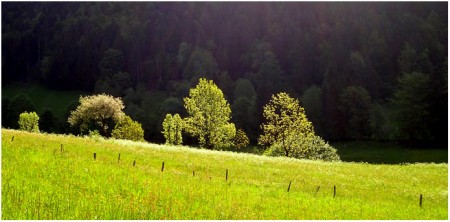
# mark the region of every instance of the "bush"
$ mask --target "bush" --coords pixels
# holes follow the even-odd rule
[[[128,116],[124,116],[116,125],[113,131],[112,132],[112,137],[118,139],[123,139],[135,141],[144,141],[144,132],[142,128],[141,124],[136,121],[134,121]]]
[[[20,128],[18,124],[18,118],[21,113],[28,112],[34,112],[37,110],[36,109],[30,98],[25,94],[21,93],[14,97],[10,103],[8,108],[9,108],[10,115],[6,114],[6,116],[8,116],[5,120],[5,126],[7,127],[11,127],[15,129]]]
[[[30,132],[39,132],[39,128],[38,124],[39,120],[39,116],[34,112],[29,112],[31,113],[25,112],[21,114],[20,114],[18,123],[19,125],[19,129],[22,130]]]
[[[115,98],[109,95],[103,94],[98,95],[88,96],[84,97],[82,95],[79,100],[80,105],[76,109],[75,111],[72,111],[68,119],[69,124],[73,127],[79,127],[81,133],[83,133],[94,130],[98,130],[102,136],[108,137],[112,134],[111,130],[123,117],[125,115],[123,111],[124,106],[122,100],[119,98]]]
[[[292,150],[295,150],[290,157],[301,159],[319,160],[330,161],[340,161],[339,155],[337,154],[337,150],[330,145],[326,142],[319,136],[313,136],[308,138],[301,143],[294,143],[295,148]],[[264,155],[269,156],[284,156],[284,151],[280,144],[274,144],[262,154]]]
[[[239,129],[236,131],[236,135],[233,142],[235,147],[238,149],[240,149],[248,146],[249,142],[249,140],[247,136],[243,130]]]
[[[163,122],[163,130],[162,132],[166,140],[166,144],[173,145],[181,145],[182,143],[182,134],[181,134],[183,127],[183,121],[179,115],[180,114],[176,114],[172,116],[171,114],[167,114]]]
[[[58,120],[49,109],[45,109],[40,118],[39,121],[40,130],[43,132],[52,133],[59,133],[59,124]]]

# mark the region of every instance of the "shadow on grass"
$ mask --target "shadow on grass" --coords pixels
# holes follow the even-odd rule
[[[412,163],[448,163],[448,149],[409,149],[395,143],[391,142],[356,141],[350,142],[338,142],[330,144],[337,149],[342,161],[349,162],[364,162],[378,164],[389,164]]]

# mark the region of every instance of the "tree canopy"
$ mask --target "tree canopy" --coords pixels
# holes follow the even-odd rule
[[[200,146],[210,149],[214,148],[215,149],[225,148],[231,146],[236,133],[236,130],[234,124],[229,122],[231,117],[231,111],[229,103],[225,99],[221,90],[215,85],[213,81],[200,78],[199,82],[196,87],[190,90],[188,97],[184,98],[184,105],[189,116],[185,119],[186,127],[186,131],[192,135],[198,138]]]
[[[181,101],[201,77],[213,80],[222,90],[225,98],[233,105],[233,122],[247,133],[251,142],[256,143],[258,136],[257,126],[264,121],[262,109],[274,93],[284,91],[296,98],[305,98],[304,106],[319,135],[328,140],[362,137],[383,140],[404,140],[404,136],[396,133],[395,118],[389,114],[413,108],[412,103],[391,103],[400,87],[398,80],[406,73],[422,73],[428,76],[427,87],[431,89],[426,99],[413,105],[430,106],[430,115],[421,127],[432,134],[423,139],[440,147],[447,147],[448,139],[448,107],[448,62],[448,3],[444,2],[174,2],[3,2],[2,9],[2,86],[21,84],[39,84],[51,89],[81,91],[83,95],[104,93],[123,98],[126,114],[141,123],[148,141],[163,142],[162,123],[166,113],[178,113],[184,117],[176,100]],[[351,86],[364,88],[370,96],[370,119],[377,122],[376,130],[365,131],[364,135],[352,135],[359,130],[349,125],[351,119],[342,106],[340,98],[344,90]],[[36,107],[32,110],[15,110],[12,94],[8,99],[2,96],[3,126],[17,128],[18,115],[25,111],[41,111],[46,107]],[[246,90],[232,90],[242,87],[242,78],[254,87],[255,97],[247,96]],[[59,120],[63,133],[70,133],[65,120]],[[364,107],[353,113],[368,113]],[[317,114],[309,114],[312,109],[321,111]],[[321,101],[311,102],[320,97]],[[252,94],[250,85],[247,90]]]
[[[88,96],[81,96],[79,100],[80,104],[75,111],[72,111],[68,121],[70,125],[75,127],[79,127],[81,133],[86,133],[90,130],[98,130],[104,136],[110,137],[113,129],[118,122],[123,118],[125,114],[123,112],[124,106],[122,100],[119,98],[115,98],[109,95],[103,94],[98,95]]]
[[[276,145],[281,147],[286,157],[292,155],[295,151],[294,143],[300,142],[301,143],[310,137],[314,135],[313,125],[307,118],[305,114],[304,108],[301,107],[298,100],[291,97],[286,93],[282,92],[272,96],[272,98],[269,103],[265,105],[263,114],[266,122],[261,125],[263,132],[259,139],[259,143],[262,145]]]

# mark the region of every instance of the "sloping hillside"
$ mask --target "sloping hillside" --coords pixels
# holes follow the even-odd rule
[[[2,219],[231,219],[448,219],[448,164],[377,165],[349,163],[333,163],[257,156],[248,154],[203,150],[185,147],[174,147],[152,144],[57,135],[33,134],[19,131],[2,129]],[[422,207],[419,206],[419,196],[423,195]]]

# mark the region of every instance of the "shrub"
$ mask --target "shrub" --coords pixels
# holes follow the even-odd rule
[[[99,95],[87,96],[85,97],[81,96],[79,100],[80,104],[75,111],[72,111],[68,121],[72,127],[80,127],[80,132],[84,133],[90,130],[99,130],[102,136],[110,137],[112,128],[122,119],[125,114],[122,111],[124,107],[122,100],[119,98],[115,98],[109,95],[103,94]]]
[[[14,97],[10,103],[8,108],[9,108],[10,115],[6,114],[7,118],[1,122],[5,121],[5,126],[14,128],[15,129],[20,128],[18,124],[18,118],[21,113],[28,112],[34,112],[37,110],[36,109],[30,98],[25,94],[21,93]]]
[[[39,116],[34,112],[29,112],[31,113],[25,112],[21,114],[20,114],[18,123],[19,125],[19,129],[22,130],[30,132],[39,132],[39,128],[38,124],[39,120]]]
[[[243,130],[239,129],[236,131],[236,135],[233,142],[234,142],[234,146],[238,149],[244,148],[244,147],[248,146],[249,142],[249,140],[247,136]]]
[[[331,161],[340,161],[340,158],[337,152],[338,151],[326,142],[319,136],[314,135],[314,136],[308,138],[300,143],[293,143],[293,150],[295,150],[290,157],[302,159],[318,160]],[[284,150],[280,144],[274,144],[262,154],[268,156],[284,156]]]
[[[58,133],[59,131],[59,124],[58,120],[49,109],[44,109],[44,111],[41,115],[39,121],[40,130],[43,132],[52,133]]]
[[[123,139],[135,141],[144,141],[144,132],[142,128],[141,124],[136,121],[134,121],[128,116],[124,116],[116,125],[113,131],[112,132],[112,137],[118,139]]]
[[[166,144],[173,145],[181,145],[182,143],[182,134],[181,134],[183,127],[183,121],[179,115],[180,114],[176,114],[172,116],[171,114],[167,114],[163,122],[163,132],[162,132],[166,140]]]

